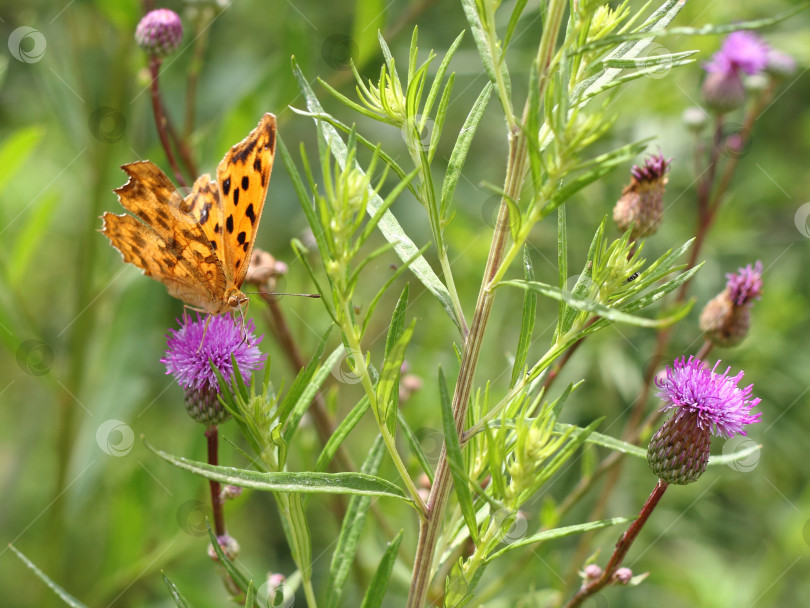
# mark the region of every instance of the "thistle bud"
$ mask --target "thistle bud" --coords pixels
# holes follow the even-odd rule
[[[773,49],[770,49],[767,56],[767,64],[765,69],[768,74],[775,78],[783,79],[792,76],[796,70],[796,61],[789,55]]]
[[[729,347],[738,345],[746,336],[750,327],[750,309],[753,305],[753,301],[760,298],[762,289],[762,264],[758,261],[753,268],[749,265],[744,268],[740,268],[737,273],[728,273],[726,289],[710,301],[703,310],[700,316],[700,328],[704,332],[706,339],[718,346]]]
[[[703,97],[709,107],[719,115],[741,107],[745,101],[745,89],[741,76],[742,72],[749,75],[759,74],[766,66],[769,48],[758,36],[748,31],[737,31],[729,35],[725,40],[722,47],[705,67],[708,74],[702,86]]]
[[[625,187],[619,200],[616,204],[613,211],[613,218],[619,229],[626,232],[632,224],[631,240],[652,235],[656,233],[660,225],[663,211],[663,197],[668,179],[667,174],[671,160],[664,159],[663,155],[659,154],[649,157],[643,166],[634,166],[631,172],[631,182]]]
[[[219,391],[206,387],[196,389],[187,389],[184,401],[185,408],[188,414],[196,421],[208,426],[217,425],[225,421],[229,416],[228,412],[222,406],[217,397]]]
[[[168,9],[158,9],[149,12],[141,19],[136,29],[135,38],[139,47],[150,55],[162,58],[167,56],[176,51],[182,41],[183,29],[181,19],[175,12]]]
[[[647,457],[650,468],[659,479],[671,484],[685,485],[696,481],[704,472],[709,459],[711,438],[710,431],[699,426],[696,413],[680,411],[665,422],[653,436],[648,447]]]
[[[701,89],[703,98],[709,108],[717,114],[723,114],[734,110],[742,106],[746,99],[746,91],[742,80],[737,72],[713,72],[708,74],[704,81]]]

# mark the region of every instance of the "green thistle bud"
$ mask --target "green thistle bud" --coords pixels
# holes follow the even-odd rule
[[[682,410],[667,420],[651,439],[647,454],[648,463],[654,474],[660,479],[670,484],[685,485],[696,481],[705,471],[710,452],[711,434],[709,429],[700,426],[697,413]]]
[[[760,298],[762,290],[762,264],[758,261],[752,268],[750,264],[744,268],[739,268],[737,273],[726,274],[727,280],[726,288],[706,305],[700,316],[700,328],[704,332],[706,339],[718,346],[725,347],[736,346],[745,338],[749,330],[751,322],[750,310],[755,300]]]
[[[140,48],[150,55],[162,58],[172,54],[180,45],[183,35],[183,27],[180,18],[175,12],[168,9],[158,9],[149,12],[141,20],[136,28],[135,37],[137,43]]]
[[[184,403],[187,413],[196,421],[208,425],[217,425],[226,420],[229,416],[228,412],[222,406],[217,397],[217,391],[207,387],[196,389],[189,389],[186,393]]]

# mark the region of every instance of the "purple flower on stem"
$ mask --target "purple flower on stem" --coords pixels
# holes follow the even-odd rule
[[[711,73],[720,72],[726,74],[732,73],[737,74],[741,71],[751,75],[761,72],[767,66],[769,57],[769,48],[764,41],[755,34],[749,31],[738,31],[730,34],[725,40],[721,49],[712,57],[712,61],[705,65],[706,71]]]
[[[648,447],[647,458],[651,469],[663,482],[684,485],[695,482],[702,474],[707,466],[712,433],[730,438],[738,434],[746,435],[744,426],[761,421],[761,413],[752,414],[751,410],[760,403],[760,399],[751,397],[752,385],[742,389],[737,386],[743,375],[743,371],[733,377],[728,376],[730,367],[723,374],[715,373],[719,360],[710,371],[699,359],[681,357],[666,369],[666,376],[655,380],[660,392],[656,394],[666,402],[662,411],[675,408],[676,412],[658,430],[653,436]]]
[[[729,377],[730,367],[722,374],[714,372],[720,363],[718,360],[710,371],[699,359],[690,356],[688,360],[684,357],[675,360],[674,365],[666,369],[666,378],[656,379],[656,384],[660,390],[656,395],[666,402],[661,411],[678,408],[680,412],[695,414],[697,424],[700,428],[710,430],[715,435],[720,435],[731,438],[738,434],[746,436],[745,425],[760,422],[761,412],[752,415],[750,411],[762,401],[758,398],[751,398],[753,384],[741,389],[737,386],[744,374],[741,370],[736,376]]]
[[[750,264],[743,268],[739,268],[737,273],[730,273],[726,274],[727,282],[727,288],[732,302],[738,306],[743,306],[749,304],[753,299],[760,299],[763,285],[762,276],[763,267],[761,261],[757,261],[753,267]]]
[[[244,327],[229,315],[213,315],[201,318],[198,313],[196,320],[187,315],[180,319],[180,329],[171,330],[167,338],[167,351],[161,362],[166,365],[167,374],[172,374],[179,384],[186,392],[186,408],[194,419],[207,424],[215,424],[226,418],[226,412],[218,402],[219,386],[216,376],[211,367],[211,361],[226,381],[230,383],[234,372],[231,356],[235,358],[243,380],[248,383],[252,371],[261,367],[267,357],[257,348],[263,337],[256,338],[253,333],[255,329],[252,320],[247,320]]]

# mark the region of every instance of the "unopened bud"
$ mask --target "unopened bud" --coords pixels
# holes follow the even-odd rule
[[[643,166],[633,166],[631,182],[625,187],[619,200],[616,204],[613,211],[613,218],[619,229],[626,232],[632,224],[631,240],[655,234],[662,220],[663,208],[663,197],[668,179],[667,174],[671,160],[665,160],[662,154],[650,156]]]

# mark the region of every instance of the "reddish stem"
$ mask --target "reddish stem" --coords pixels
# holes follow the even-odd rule
[[[159,75],[161,63],[161,59],[155,56],[151,56],[149,60],[149,64],[151,76],[151,83],[150,88],[153,111],[157,130],[161,144],[166,154],[169,163],[173,171],[178,184],[182,187],[186,187],[187,183],[179,168],[170,144],[167,132],[167,123],[166,118],[163,112],[163,105],[161,101],[159,89]]]
[[[223,506],[219,481],[209,480],[215,532],[218,538],[226,534]],[[218,426],[212,425],[204,432],[207,440],[208,463],[215,466],[218,466]]]
[[[618,540],[613,554],[608,564],[599,578],[583,585],[573,598],[566,604],[564,608],[574,608],[581,605],[586,598],[596,593],[605,587],[616,582],[614,577],[631,546],[668,487],[667,483],[659,479],[655,487],[644,504],[637,518]]]

